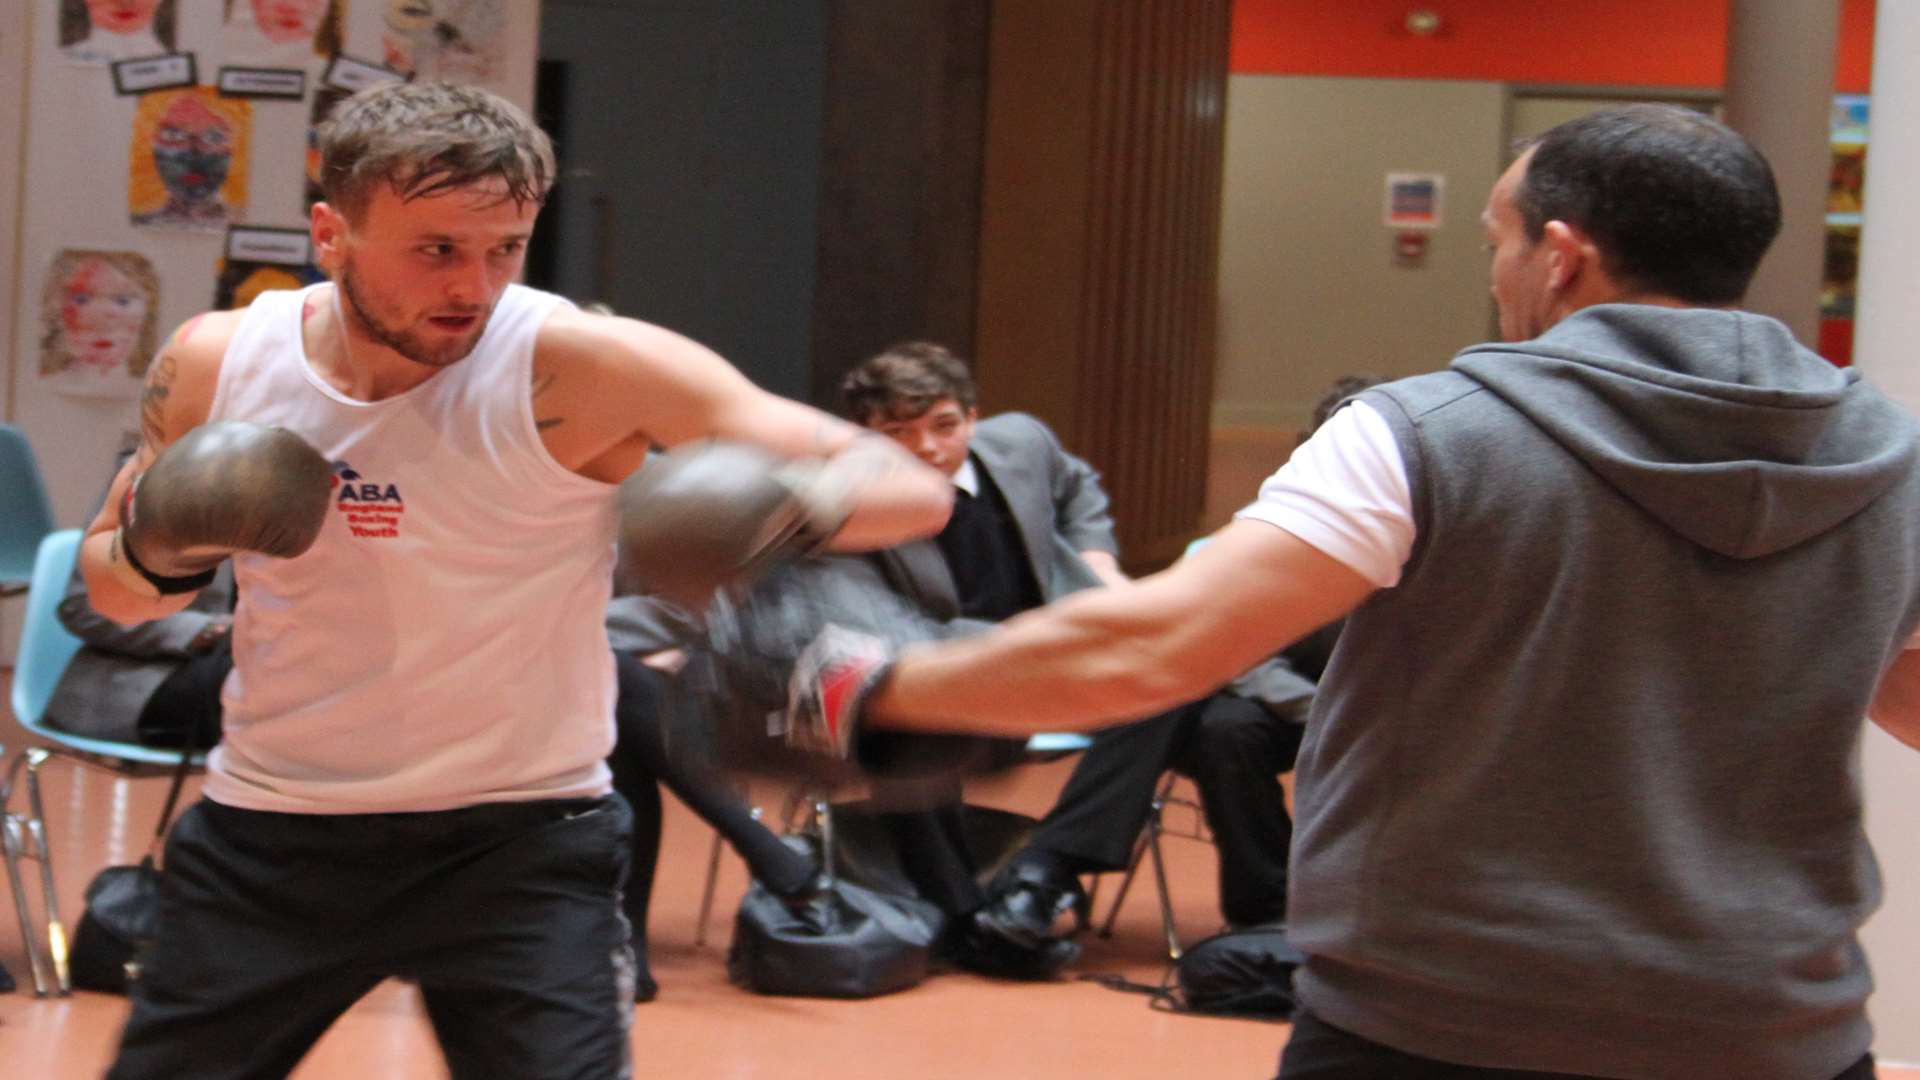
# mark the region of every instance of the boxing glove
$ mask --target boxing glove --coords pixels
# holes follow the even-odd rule
[[[130,484],[121,505],[121,547],[132,566],[164,593],[192,591],[203,586],[215,567],[235,551],[248,550],[285,558],[304,553],[318,536],[330,504],[332,474],[328,461],[298,435],[285,429],[234,420],[200,425],[161,452],[150,467]]]
[[[850,494],[822,462],[787,461],[750,445],[714,441],[692,444],[654,458],[622,486],[620,498],[620,548],[623,573],[643,588],[697,613],[705,609],[718,590],[746,586],[773,564],[824,546],[850,515]]]
[[[866,700],[883,685],[892,668],[893,648],[886,642],[871,634],[835,624],[827,624],[802,651],[789,678],[782,736],[788,748],[800,753],[820,753],[840,762],[853,757]]]

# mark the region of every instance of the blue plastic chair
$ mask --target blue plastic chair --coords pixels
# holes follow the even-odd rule
[[[23,434],[13,426],[0,424],[0,492],[6,492],[4,504],[0,504],[0,593],[17,592],[30,575],[38,545],[54,528],[52,511],[34,454]]]
[[[40,767],[56,757],[126,776],[154,775],[179,766],[180,752],[78,735],[47,725],[44,714],[57,682],[83,643],[60,623],[57,610],[76,562],[82,536],[80,529],[52,532],[40,542],[32,567],[11,693],[11,706],[22,728],[52,745],[28,746],[13,757],[0,790],[0,841],[37,996],[70,993],[66,933],[58,911],[39,775]],[[35,930],[19,863],[24,858],[38,862],[44,930]],[[23,769],[26,777],[27,813],[15,813],[11,803]]]

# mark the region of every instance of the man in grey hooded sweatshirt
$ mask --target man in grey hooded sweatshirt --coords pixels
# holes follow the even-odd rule
[[[1531,145],[1494,186],[1483,219],[1504,343],[1466,349],[1446,370],[1373,388],[1332,418],[1206,548],[1161,575],[1040,608],[968,641],[909,647],[890,663],[849,647],[815,650],[804,673],[834,690],[791,718],[828,747],[857,754],[859,727],[1001,733],[1101,724],[1191,698],[1323,623],[1348,616],[1299,753],[1289,935],[1306,956],[1282,1077],[1730,1077],[1782,1080],[1870,1077],[1869,975],[1855,932],[1879,901],[1877,870],[1863,831],[1858,756],[1863,714],[1920,748],[1920,432],[1904,412],[1864,382],[1801,348],[1779,322],[1735,309],[1780,220],[1767,163],[1732,130],[1684,109],[1630,105],[1560,125]]]

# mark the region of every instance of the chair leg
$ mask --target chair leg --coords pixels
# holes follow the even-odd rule
[[[16,756],[10,764],[0,800],[0,848],[4,849],[6,867],[36,997],[71,994],[66,935],[58,911],[50,848],[47,841],[43,802],[38,781],[38,768],[53,755],[43,749],[31,746]],[[45,927],[44,936],[34,929],[27,891],[19,863],[23,857],[35,860],[40,881]],[[8,809],[22,767],[27,773],[28,806],[25,817]]]
[[[38,938],[29,909],[29,902],[19,863],[23,853],[27,824],[26,819],[7,811],[0,820],[0,850],[4,850],[4,860],[22,940],[27,956],[27,964],[36,997],[48,997],[55,980],[46,969],[48,965],[38,946]]]
[[[694,942],[697,947],[704,947],[706,940],[709,920],[716,893],[717,879],[722,855],[723,839],[716,829],[712,838],[706,874],[699,908]]]
[[[1160,821],[1159,815],[1160,803],[1156,800],[1147,822],[1136,842],[1134,849],[1118,887],[1113,903],[1098,932],[1101,938],[1110,938],[1120,910],[1147,850],[1157,837]]]
[[[1150,846],[1164,933],[1166,937],[1169,959],[1176,962],[1181,958],[1182,950],[1179,941],[1160,842],[1160,830],[1156,828],[1151,835]]]
[[[40,767],[53,756],[41,750],[31,750],[28,755],[27,782],[31,820],[29,834],[35,845],[40,862],[44,909],[47,925],[47,943],[61,997],[71,995],[71,984],[68,957],[68,940],[59,912],[54,879],[54,864],[48,839],[39,777]]]
[[[832,887],[836,880],[835,859],[835,835],[830,802],[823,796],[814,801],[813,808],[820,839],[821,872],[828,887]]]

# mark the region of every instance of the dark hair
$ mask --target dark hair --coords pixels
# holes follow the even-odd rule
[[[325,201],[351,219],[365,208],[376,184],[385,183],[404,199],[429,196],[496,178],[506,183],[506,196],[518,204],[543,204],[554,177],[554,157],[550,140],[523,111],[502,97],[476,87],[442,82],[388,83],[363,89],[341,103],[319,127],[320,185]]]
[[[1548,221],[1561,220],[1586,232],[1598,246],[1608,273],[1623,285],[1694,304],[1717,305],[1739,302],[1780,226],[1781,210],[1773,175],[1765,159],[1739,134],[1699,112],[1677,106],[1637,104],[1599,111],[1556,126],[1531,143],[1532,156],[1515,198],[1529,240],[1538,241]]]
[[[895,344],[859,365],[844,378],[841,389],[844,408],[850,418],[863,424],[876,415],[898,419],[910,419],[922,415],[943,398],[952,398],[964,409],[974,409],[978,396],[968,365],[948,348],[934,343],[917,341]]]
[[[1384,376],[1368,373],[1340,375],[1314,404],[1309,427],[1299,433],[1298,441],[1303,443],[1322,427],[1338,409],[1354,396],[1371,387],[1388,381]]]

